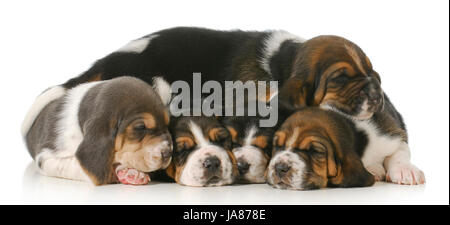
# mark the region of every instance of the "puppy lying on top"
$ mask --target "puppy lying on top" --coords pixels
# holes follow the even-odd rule
[[[356,187],[369,186],[373,185],[375,181],[374,176],[365,169],[361,158],[367,148],[368,138],[363,131],[357,129],[352,121],[336,112],[315,108],[307,108],[297,112],[292,115],[282,124],[280,129],[276,132],[273,142],[273,156],[269,164],[267,172],[267,180],[269,184],[276,188],[301,190],[322,188],[327,187]]]
[[[126,184],[140,185],[148,183],[150,179],[147,173],[160,169],[165,169],[171,161],[172,149],[172,141],[168,130],[169,116],[159,95],[146,83],[136,78],[128,77],[123,77],[105,81],[93,82],[79,85],[69,90],[56,86],[47,90],[38,97],[27,115],[22,127],[22,133],[25,139],[29,152],[44,175],[76,180],[91,182],[96,185],[100,185],[120,182]]]
[[[178,184],[189,186],[221,186],[233,183],[238,174],[235,157],[231,151],[231,142],[230,135],[227,130],[223,127],[215,117],[194,116],[190,117],[172,117],[170,124],[170,130],[175,143],[172,163],[169,166],[166,171],[168,176],[175,180]]]

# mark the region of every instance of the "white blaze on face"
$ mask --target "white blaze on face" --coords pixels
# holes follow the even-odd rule
[[[179,179],[179,183],[184,185],[191,186],[219,186],[233,183],[232,172],[232,164],[230,159],[225,149],[218,146],[212,144],[205,138],[201,129],[198,125],[191,121],[190,125],[190,129],[196,140],[197,145],[197,149],[190,153],[185,163],[185,166],[181,174]],[[204,178],[205,168],[203,164],[206,158],[210,157],[215,156],[219,159],[221,171],[220,176],[220,181],[215,183],[207,184],[206,185],[207,179]]]
[[[246,134],[243,146],[235,149],[233,149],[233,153],[237,161],[242,161],[248,163],[249,167],[248,172],[243,175],[243,178],[248,181],[254,183],[262,183],[266,181],[264,175],[268,161],[264,154],[262,150],[255,147],[251,145],[252,141],[255,136],[257,129],[256,127],[252,127]]]
[[[275,165],[279,163],[283,163],[289,166],[290,170],[288,179],[284,178],[282,181],[289,180],[289,183],[285,183],[288,189],[294,189],[299,190],[303,189],[303,177],[306,170],[306,165],[299,155],[293,152],[289,148],[288,150],[284,150],[275,155],[270,162],[268,168],[268,172],[267,179],[268,183],[278,188],[283,188],[283,186],[279,184],[274,182],[274,177],[277,176],[276,173]]]

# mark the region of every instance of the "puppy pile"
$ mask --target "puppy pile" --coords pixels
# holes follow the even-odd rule
[[[96,62],[87,71],[63,84],[49,88],[36,98],[22,125],[22,133],[29,152],[43,175],[90,182],[96,185],[117,183],[143,185],[163,175],[182,185],[193,186],[218,186],[236,183],[267,183],[276,188],[302,190],[330,187],[360,187],[373,185],[375,181],[386,181],[401,184],[422,184],[426,182],[423,172],[411,164],[407,133],[402,118],[381,88],[381,79],[364,52],[354,43],[338,36],[321,36],[306,40],[284,31],[249,32],[245,31],[219,31],[200,28],[180,27],[156,32],[133,41]],[[194,72],[202,72],[202,82],[217,81],[222,84],[226,81],[278,81],[279,89],[277,96],[280,110],[277,125],[273,127],[259,127],[260,116],[171,116],[168,109],[172,98],[170,84],[176,81],[192,82]]]

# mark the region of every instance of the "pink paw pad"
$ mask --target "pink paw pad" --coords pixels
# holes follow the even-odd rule
[[[149,176],[145,173],[144,173],[132,168],[121,168],[116,170],[116,174],[118,178],[119,181],[123,184],[139,185],[143,185],[147,184],[150,180]]]

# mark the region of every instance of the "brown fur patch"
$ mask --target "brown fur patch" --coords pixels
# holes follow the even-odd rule
[[[170,117],[168,112],[166,110],[164,113],[164,121],[166,125],[169,125],[170,121]]]
[[[97,74],[92,77],[87,81],[85,82],[89,82],[100,81],[102,80],[102,73],[99,73]]]
[[[231,161],[232,165],[232,174],[233,178],[238,176],[239,174],[239,172],[237,166],[237,161],[234,155],[231,151],[228,150],[226,151]]]
[[[225,127],[227,128],[231,136],[233,142],[236,143],[238,142],[237,138],[238,134],[236,130],[232,127],[230,126]]]
[[[173,161],[172,161],[166,169],[166,174],[171,178],[175,180],[176,171],[176,167]]]
[[[371,62],[367,56],[365,56],[365,59],[366,63],[370,70],[371,68],[371,71],[373,67],[372,66]]]
[[[356,50],[352,47],[346,44],[344,45],[347,50],[347,53],[350,55],[357,67],[360,71],[362,73],[366,75],[367,75],[367,73],[362,64],[361,58],[359,56]]]
[[[181,136],[183,137],[177,137],[175,141],[178,149],[188,149],[192,148],[195,144],[194,140],[190,137],[186,136]]]
[[[155,119],[154,119],[153,115],[152,115],[148,113],[144,113],[143,112],[142,117],[144,120],[145,126],[149,129],[151,129],[155,127],[156,125]]]
[[[285,146],[286,140],[287,135],[286,132],[282,131],[277,131],[275,134],[274,141],[274,145],[278,146],[282,147],[280,146]]]
[[[208,135],[210,140],[213,141],[219,141],[220,139],[221,133],[225,132],[224,131],[223,128],[221,128],[215,127],[217,128],[213,128],[208,131]]]
[[[253,139],[251,143],[253,145],[257,146],[259,148],[263,149],[268,146],[268,142],[267,138],[269,137],[263,136],[258,136],[254,138]]]

